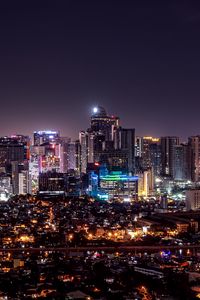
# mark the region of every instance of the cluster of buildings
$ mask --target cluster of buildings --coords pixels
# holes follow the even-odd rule
[[[29,136],[18,135],[0,138],[0,200],[7,200],[10,194],[35,194],[39,192],[44,195],[64,195],[77,197],[86,194],[92,197],[105,200],[116,199],[124,201],[136,200],[141,197],[145,197],[169,194],[174,186],[185,187],[196,187],[200,181],[200,136],[190,136],[187,143],[180,143],[179,137],[171,136],[158,138],[154,137],[136,137],[134,128],[122,128],[119,117],[108,115],[104,107],[98,106],[93,109],[90,122],[90,126],[87,130],[79,132],[79,139],[74,141],[67,137],[62,137],[58,131],[35,131],[32,140]]]

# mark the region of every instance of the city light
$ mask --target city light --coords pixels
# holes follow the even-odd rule
[[[98,111],[98,107],[94,107],[93,109],[93,113],[96,114]]]
[[[113,299],[117,300],[200,299],[200,180],[199,69],[200,61],[198,57],[200,46],[198,35],[200,28],[200,1],[142,1],[109,1],[48,1],[48,5],[27,0],[25,6],[17,0],[12,7],[7,0],[2,2],[0,29],[1,35],[0,59],[1,85],[0,93],[1,107],[0,167],[0,300],[17,299],[77,299],[94,300]]]

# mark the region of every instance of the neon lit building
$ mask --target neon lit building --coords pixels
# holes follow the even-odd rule
[[[100,193],[103,194],[108,195],[108,199],[120,199],[126,201],[130,201],[137,200],[138,192],[138,177],[136,176],[130,176],[125,174],[121,174],[123,173],[119,171],[114,171],[109,174],[104,176],[100,176]]]

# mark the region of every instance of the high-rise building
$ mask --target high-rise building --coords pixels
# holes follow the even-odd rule
[[[73,143],[75,143],[75,171],[78,172],[76,173],[80,175],[81,171],[81,148],[79,140],[77,140]]]
[[[110,141],[113,140],[113,133],[115,128],[118,127],[119,127],[119,118],[115,116],[108,116],[105,109],[103,107],[99,106],[98,106],[94,108],[93,111],[91,118],[91,131],[100,133],[104,135],[106,141]]]
[[[173,175],[173,166],[174,150],[174,146],[179,145],[179,138],[174,136],[168,136],[166,137],[161,137],[161,159],[162,169],[161,171],[163,176],[168,176],[172,177]]]
[[[178,145],[174,146],[173,157],[173,173],[172,175],[174,180],[183,180],[181,181],[191,180],[191,154],[190,147],[187,145],[189,144],[180,144],[182,145]]]
[[[4,201],[8,200],[10,196],[13,192],[12,184],[11,181],[11,177],[6,175],[7,174],[1,174],[0,179],[0,201]]]
[[[62,173],[54,172],[48,172],[44,173],[40,173],[39,178],[39,189],[40,193],[49,194],[63,194],[66,192],[67,186],[67,175]]]
[[[58,131],[50,130],[44,130],[42,131],[35,131],[34,134],[34,146],[39,146],[43,144],[44,143],[57,142],[59,140],[60,136],[59,132]]]
[[[38,191],[39,187],[39,179],[40,165],[39,167],[40,159],[38,154],[32,153],[30,157],[29,164],[29,169],[30,187],[31,193],[34,194]]]
[[[108,116],[104,108],[99,106],[93,109],[93,113],[91,117],[91,127],[86,131],[81,131],[79,135],[80,146],[81,152],[81,172],[86,173],[88,163],[93,163],[97,162],[107,164],[110,171],[117,170],[121,170],[126,173],[134,174],[135,170],[135,129],[125,129],[119,126],[119,118],[114,116]]]
[[[158,142],[154,141],[156,142],[152,142],[149,146],[150,157],[152,170],[153,176],[154,178],[160,176],[161,172],[161,148],[160,141]]]
[[[21,172],[17,175],[19,176],[18,181],[19,182],[18,186],[19,186],[18,190],[18,194],[26,194],[31,193],[30,185],[29,174],[28,170],[21,170]]]
[[[81,131],[79,134],[80,149],[81,157],[81,173],[86,173],[87,166],[88,160],[88,135],[87,131]]]
[[[16,194],[24,194],[29,193],[31,192],[29,172],[29,166],[28,161],[24,161],[23,163],[19,163],[18,161],[13,161],[12,163],[11,161],[12,171],[12,179],[13,193]]]
[[[151,169],[153,166],[157,168],[157,164],[158,164],[157,160],[159,159],[160,153],[160,140],[159,138],[149,137],[143,137],[141,141],[141,149],[142,165],[142,169],[145,170]]]
[[[104,176],[100,176],[100,194],[104,194],[108,196],[107,200],[108,199],[120,199],[126,201],[130,201],[137,200],[138,196],[138,177],[134,176],[129,176],[125,174],[124,173],[123,175],[121,171],[114,171],[116,172],[112,172],[109,174]]]
[[[127,154],[127,172],[133,174],[134,174],[135,170],[135,129],[128,129],[120,128],[119,133],[119,149],[126,152]]]
[[[19,163],[23,163],[24,159],[25,161],[29,155],[28,153],[29,151],[27,142],[20,139],[18,140],[15,135],[15,137],[14,138],[10,137],[6,137],[0,138],[0,167],[4,167],[6,171],[6,172],[11,173],[11,168],[10,170],[11,164],[11,162],[16,161]]]
[[[142,155],[142,137],[137,136],[135,139],[135,156],[137,157],[141,157]]]
[[[190,148],[191,154],[191,165],[192,165],[191,169],[191,173],[192,181],[196,182],[200,182],[200,136],[190,136],[189,139],[188,143]]]

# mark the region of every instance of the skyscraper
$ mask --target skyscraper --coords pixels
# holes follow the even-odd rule
[[[189,146],[186,144],[182,144],[180,145],[176,145],[174,146],[173,157],[173,179],[176,180],[191,180],[191,158]]]
[[[88,160],[88,135],[87,131],[81,131],[79,134],[80,149],[81,159],[81,170],[79,170],[83,173],[86,173],[87,166]]]
[[[114,128],[119,127],[119,118],[115,116],[108,116],[105,109],[103,107],[99,106],[98,106],[94,108],[93,111],[91,118],[91,131],[94,132],[98,132],[104,135],[106,141],[110,141],[113,140],[113,136]]]
[[[127,168],[128,173],[134,174],[135,170],[135,129],[127,129],[121,128],[119,131],[119,149],[124,150],[126,153],[127,151],[127,164],[128,170]]]
[[[192,165],[191,169],[191,173],[192,181],[196,182],[200,182],[200,136],[191,136],[188,141],[190,149],[191,149],[191,165]]]
[[[79,138],[81,150],[81,172],[86,173],[88,163],[93,163],[97,162],[106,164],[110,170],[116,169],[121,170],[124,172],[134,174],[135,168],[135,129],[125,129],[119,126],[119,118],[114,116],[109,116],[103,107],[99,106],[94,108],[91,118],[91,124],[90,128],[86,131],[80,131]]]
[[[172,177],[173,175],[173,168],[174,146],[179,145],[179,138],[174,136],[169,136],[165,137],[161,137],[161,157],[162,171],[162,175],[164,176],[168,176]]]

